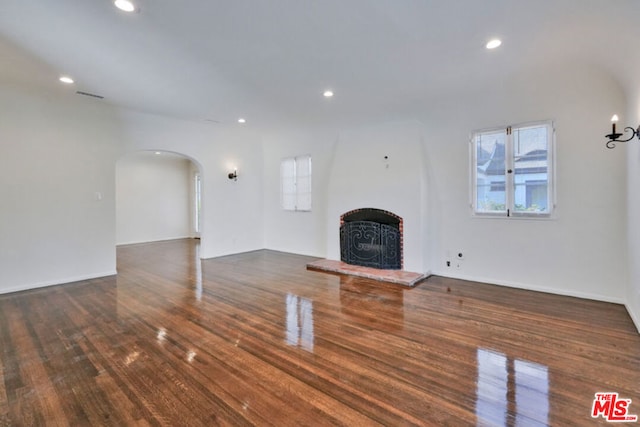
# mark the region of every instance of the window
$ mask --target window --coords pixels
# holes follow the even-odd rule
[[[473,194],[473,203],[474,214],[513,217],[518,216],[541,217],[549,216],[553,206],[553,171],[552,160],[554,133],[552,123],[548,121],[511,126],[505,128],[474,132],[472,136]]]
[[[300,156],[299,157],[283,159],[281,163],[281,205],[283,209],[294,211],[311,211],[311,156]]]

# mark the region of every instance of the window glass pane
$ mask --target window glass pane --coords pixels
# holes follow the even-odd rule
[[[281,205],[284,210],[295,210],[295,160],[291,158],[282,160],[281,165]]]
[[[288,179],[284,178],[282,181],[282,194],[293,195],[295,195],[296,191],[295,183],[293,179]]]
[[[297,210],[302,210],[307,211],[311,210],[311,194],[309,193],[305,193],[303,194],[299,194],[297,198],[297,207],[296,205]]]
[[[297,203],[297,210],[311,210],[311,160],[310,156],[304,156],[296,158],[296,181]]]
[[[305,177],[311,175],[311,158],[308,156],[302,156],[304,157],[299,157],[295,159],[296,163],[296,172],[298,177]]]
[[[310,177],[300,177],[297,182],[297,210],[311,210],[311,194]]]
[[[506,211],[505,171],[506,166],[505,149],[505,144],[506,134],[503,130],[491,132],[479,133],[475,135],[476,183],[476,210],[480,212],[502,212]]]
[[[286,210],[295,210],[296,206],[295,201],[296,203],[296,199],[295,194],[283,194],[281,198],[282,204],[282,208]]]
[[[518,212],[544,213],[549,211],[548,194],[549,144],[548,129],[547,125],[540,125],[513,129],[514,161],[514,209]]]
[[[291,179],[294,177],[295,171],[295,159],[291,158],[289,159],[283,159],[281,163],[281,178],[287,178]]]

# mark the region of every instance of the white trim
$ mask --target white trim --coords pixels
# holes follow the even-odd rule
[[[625,307],[637,330],[640,335],[640,318],[639,318],[635,315],[633,311],[628,304],[625,304]]]
[[[202,233],[202,222],[203,224],[202,215],[202,176],[199,170],[194,170],[192,176],[191,188],[193,191],[193,196],[191,201],[191,205],[193,210],[191,218],[193,222],[191,229],[193,236],[191,237],[200,238]]]
[[[540,220],[545,221],[553,220],[557,220],[559,218],[553,214],[513,214],[508,217],[506,215],[499,215],[488,213],[482,212],[484,213],[475,213],[471,215],[471,219],[492,219],[503,220],[507,218],[510,220],[532,220],[536,221]]]
[[[0,288],[0,294],[5,294],[29,290],[53,286],[62,285],[105,277],[113,276],[117,274],[117,270],[112,270],[105,272],[92,274],[61,279],[56,279],[56,280],[23,285],[7,288]]]
[[[517,127],[517,125],[511,126],[510,124],[507,128],[505,139],[505,146],[504,150],[505,154],[505,173],[504,178],[505,204],[507,217],[510,217],[515,211],[515,194],[516,190],[515,185],[515,173],[516,175],[514,156],[515,151],[514,146],[513,128]],[[507,169],[512,172],[507,173]]]
[[[555,214],[557,206],[557,176],[558,178],[557,169],[557,147],[556,134],[555,121],[551,120],[550,123],[552,135],[552,148],[549,152],[551,156],[550,163],[550,169],[552,173],[548,178],[551,189],[550,197],[552,200],[552,208],[550,209],[551,215]]]
[[[435,275],[447,278],[456,279],[506,287],[527,290],[552,294],[579,298],[625,305],[625,299],[606,296],[605,295],[571,291],[561,289],[538,286],[523,283],[500,281],[494,279],[482,278],[446,273],[442,271],[432,273]]]
[[[469,203],[471,210],[472,217],[476,213],[477,195],[477,157],[475,144],[475,133],[471,132],[469,138],[469,169],[470,173],[469,176]]]
[[[116,247],[123,246],[131,245],[135,245],[149,243],[157,243],[171,241],[175,240],[190,239],[196,239],[200,237],[195,236],[188,235],[180,237],[181,236],[163,238],[155,240],[137,240],[117,243]]]

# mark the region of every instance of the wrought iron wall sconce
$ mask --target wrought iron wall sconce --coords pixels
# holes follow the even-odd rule
[[[228,176],[229,179],[232,180],[237,181],[237,177],[238,177],[237,173],[237,169],[234,169],[234,171],[229,173]]]
[[[616,133],[616,124],[619,119],[617,115],[614,115],[611,120],[612,122],[612,133],[605,136],[610,139],[606,144],[607,148],[611,149],[615,148],[615,143],[622,142],[627,142],[631,141],[636,136],[640,141],[640,125],[636,130],[631,127],[625,127],[624,132],[631,132],[631,136],[626,139],[619,139],[624,133]]]

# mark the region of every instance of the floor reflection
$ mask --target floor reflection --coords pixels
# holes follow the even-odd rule
[[[200,257],[200,239],[195,239],[197,243],[189,247],[189,257],[192,262],[189,263],[189,272],[190,280],[194,283],[195,287],[195,297],[198,302],[202,300],[203,285],[202,268],[202,261]]]
[[[286,299],[286,309],[287,313],[286,322],[286,341],[288,345],[297,346],[312,353],[314,345],[314,332],[313,309],[313,305],[312,301],[292,294],[287,294]]]
[[[510,358],[501,353],[486,349],[477,349],[477,367],[478,371],[476,413],[479,425],[498,425],[502,426],[521,425],[548,425],[549,405],[549,382],[548,367],[528,361]]]
[[[404,291],[410,288],[404,288],[400,285],[378,282],[370,283],[362,280],[349,277],[341,277],[340,284],[340,297],[341,311],[350,317],[365,320],[370,323],[375,323],[385,330],[398,330],[404,327]],[[376,313],[375,318],[371,318],[371,313]]]

